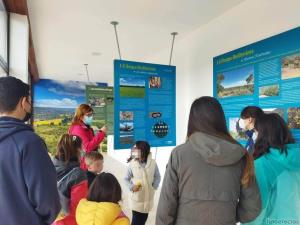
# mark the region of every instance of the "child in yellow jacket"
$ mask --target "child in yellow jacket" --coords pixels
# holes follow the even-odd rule
[[[99,175],[97,175],[94,181],[89,190],[88,194],[87,199],[82,199],[79,203],[76,212],[76,220],[79,225],[128,225],[130,224],[129,220],[123,212],[119,204],[118,204],[121,199],[121,187],[118,181],[112,174],[108,173],[102,173]]]

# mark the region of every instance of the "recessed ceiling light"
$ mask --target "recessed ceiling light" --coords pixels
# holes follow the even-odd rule
[[[95,56],[101,56],[102,55],[101,52],[92,52],[92,55]]]
[[[81,73],[76,74],[79,76],[84,76],[86,74]]]

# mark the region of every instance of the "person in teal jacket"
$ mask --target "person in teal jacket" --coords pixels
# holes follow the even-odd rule
[[[254,154],[255,162],[255,169],[257,181],[260,189],[262,201],[262,210],[258,218],[247,225],[265,225],[270,224],[274,225],[285,224],[300,224],[300,145],[296,144],[289,129],[284,121],[279,115],[273,113],[271,114],[266,114],[259,118],[255,125],[255,129],[258,135],[255,145],[255,150]]]

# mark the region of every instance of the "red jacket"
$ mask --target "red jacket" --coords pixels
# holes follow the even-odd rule
[[[62,219],[55,222],[51,225],[77,225],[76,218],[76,209],[78,204],[80,200],[87,197],[88,189],[87,180],[85,180],[80,183],[71,187],[71,194],[70,205],[69,210],[70,210],[69,214]]]
[[[73,124],[69,129],[69,134],[71,135],[75,135],[81,138],[82,140],[83,146],[83,150],[87,153],[88,153],[97,149],[100,143],[102,142],[106,135],[105,132],[99,131],[95,136],[92,128],[87,126],[83,123],[79,124]],[[86,169],[86,168],[83,157],[81,160],[81,167],[82,169]]]

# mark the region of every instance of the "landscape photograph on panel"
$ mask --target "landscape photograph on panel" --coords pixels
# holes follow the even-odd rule
[[[252,66],[247,66],[249,67],[245,67],[230,71],[222,73],[217,74],[217,94],[219,98],[248,95],[253,95],[254,91],[254,67]]]

